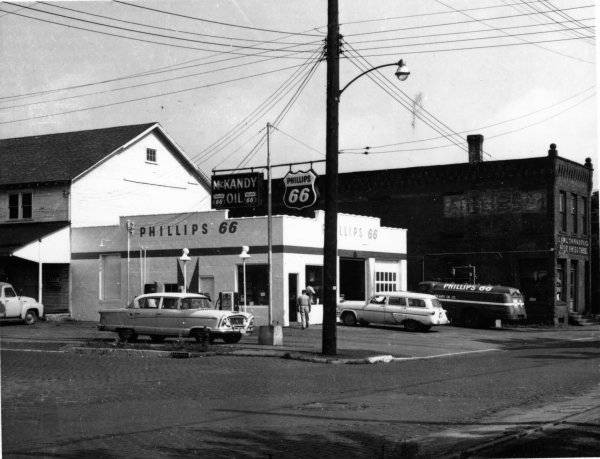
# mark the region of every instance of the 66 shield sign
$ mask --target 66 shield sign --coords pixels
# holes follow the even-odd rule
[[[302,209],[310,207],[316,203],[317,197],[317,192],[315,185],[317,176],[312,170],[306,171],[289,172],[284,176],[283,180],[285,187],[283,200],[286,207],[296,209]]]

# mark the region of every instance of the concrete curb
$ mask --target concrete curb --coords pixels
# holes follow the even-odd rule
[[[389,363],[394,361],[393,355],[379,355],[362,358],[347,358],[323,357],[295,352],[272,350],[252,350],[214,351],[200,352],[196,351],[174,350],[151,350],[135,349],[113,348],[93,348],[77,346],[65,346],[64,351],[87,355],[108,355],[117,354],[134,357],[141,357],[146,358],[151,357],[192,358],[214,356],[236,356],[259,357],[271,357],[315,363],[336,364],[364,364]]]

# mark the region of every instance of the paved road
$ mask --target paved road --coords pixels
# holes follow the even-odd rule
[[[38,327],[2,326],[2,449],[6,457],[52,456],[59,457],[380,457],[449,455],[485,444],[498,436],[529,428],[533,442],[538,428],[570,416],[584,415],[590,406],[598,406],[598,365],[600,357],[597,328],[555,330],[474,330],[445,327],[436,334],[412,334],[390,329],[340,328],[340,348],[362,348],[406,357],[447,356],[372,365],[328,365],[281,359],[219,355],[194,359],[140,358],[117,355],[83,355],[60,351],[60,342],[84,342],[96,333],[92,328],[42,324]],[[320,330],[286,330],[288,343],[307,349],[318,349]],[[567,425],[598,439],[598,417],[593,411],[586,420]],[[491,456],[521,448],[508,443],[472,452],[476,455]],[[600,455],[596,442],[584,442],[574,447],[582,456]],[[239,346],[253,347],[253,340]],[[493,351],[465,353],[488,349]]]

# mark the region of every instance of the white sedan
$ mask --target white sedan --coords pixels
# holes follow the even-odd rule
[[[202,294],[186,293],[169,293],[168,292],[139,295],[127,308],[99,310],[100,316],[99,330],[118,332],[119,338],[123,341],[136,339],[138,335],[148,335],[153,342],[161,342],[167,337],[190,337],[200,342],[207,337],[210,341],[220,338],[227,343],[237,343],[243,335],[253,331],[254,319],[251,314],[227,310],[214,309],[208,297]]]

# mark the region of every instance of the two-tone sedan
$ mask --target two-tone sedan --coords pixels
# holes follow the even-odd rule
[[[227,343],[237,343],[243,335],[253,332],[254,319],[251,314],[235,311],[214,309],[209,298],[203,294],[185,293],[170,293],[164,292],[140,295],[126,308],[99,310],[100,316],[99,330],[117,332],[121,341],[135,340],[138,335],[148,335],[153,342],[161,342],[167,337],[189,337],[194,338],[199,342],[207,338],[211,341],[218,337]]]

